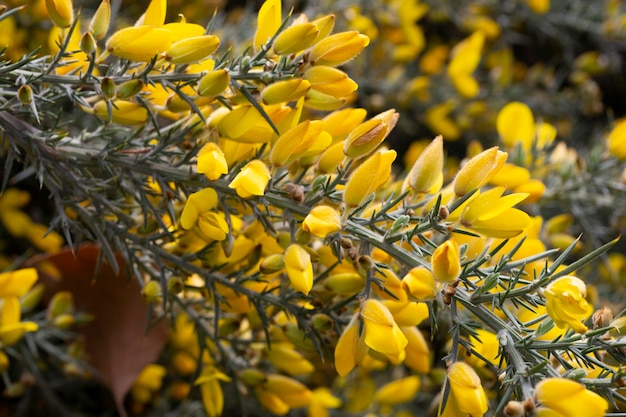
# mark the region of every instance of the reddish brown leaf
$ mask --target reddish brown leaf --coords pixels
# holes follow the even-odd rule
[[[94,278],[99,250],[95,245],[82,245],[74,257],[69,249],[57,254],[38,259],[35,266],[44,262],[51,262],[60,272],[63,279],[57,280],[43,274],[41,278],[46,284],[49,298],[58,291],[68,291],[73,294],[76,308],[95,315],[94,321],[77,329],[85,338],[85,346],[89,364],[99,371],[104,383],[110,388],[121,416],[127,415],[123,405],[124,398],[139,373],[147,364],[152,363],[157,359],[167,340],[167,326],[164,321],[151,328],[147,335],[145,330],[148,317],[146,304],[141,297],[139,283],[127,276],[124,261],[121,257],[117,257],[120,272],[116,274],[111,266],[106,261],[101,265],[99,274]]]

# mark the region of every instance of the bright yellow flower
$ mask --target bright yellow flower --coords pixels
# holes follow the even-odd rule
[[[559,328],[563,328],[567,325],[574,329],[577,333],[586,333],[587,327],[580,321],[589,317],[593,308],[586,300],[586,284],[580,279],[573,276],[564,276],[554,281],[545,288],[546,308],[548,314]]]
[[[364,333],[359,331],[359,320],[353,319],[349,325],[344,330],[337,343],[334,354],[334,362],[337,373],[342,377],[347,375],[353,368],[361,363],[367,353],[368,348],[364,341]]]
[[[434,299],[440,288],[439,284],[435,280],[433,273],[423,266],[412,268],[403,278],[401,286],[411,300],[416,301],[425,301]]]
[[[443,417],[463,416],[482,417],[488,409],[488,404],[485,392],[482,386],[480,379],[472,367],[463,362],[454,362],[448,369],[448,376],[446,382],[450,388],[450,392],[444,410],[442,410],[440,404],[438,416]]]
[[[305,218],[302,223],[302,229],[313,234],[314,235],[323,238],[330,234],[341,230],[341,218],[339,213],[332,207],[324,205],[320,205],[313,208]]]
[[[184,39],[198,37],[205,35],[205,29],[202,25],[190,23],[187,23],[185,20],[180,22],[175,22],[166,24],[161,27],[168,31],[171,43],[175,43]]]
[[[402,353],[408,342],[406,338],[394,320],[393,316],[382,302],[374,299],[367,299],[361,304],[360,315],[363,321],[365,334],[364,339],[365,344],[370,348],[378,352],[388,355],[397,357]]]
[[[64,28],[69,27],[72,23],[74,19],[73,5],[71,0],[45,0],[46,7],[49,15],[51,19],[57,27]]]
[[[543,14],[547,13],[550,9],[550,0],[526,0],[526,4],[527,3],[529,8],[534,12],[538,14]]]
[[[306,120],[287,131],[279,137],[274,145],[270,154],[270,159],[274,166],[280,166],[288,164],[301,158],[317,155],[324,151],[330,144],[332,140],[331,135],[323,130],[325,125],[323,121],[317,120]]]
[[[269,170],[263,162],[259,160],[254,160],[246,164],[228,186],[235,189],[238,195],[243,198],[247,198],[253,196],[260,196],[264,195],[265,189],[271,177]]]
[[[377,115],[356,127],[348,136],[345,143],[344,150],[345,155],[352,158],[359,158],[367,155],[376,149],[384,140],[395,126],[400,115],[393,109],[391,109]]]
[[[312,373],[315,369],[314,365],[305,358],[302,354],[298,352],[292,344],[288,343],[272,343],[266,350],[267,358],[278,370],[293,376]]]
[[[136,26],[141,25],[151,25],[157,27],[163,26],[166,17],[167,7],[167,0],[151,0],[151,1],[146,10],[137,23]]]
[[[308,22],[304,22],[295,24],[287,28],[277,36],[273,46],[275,52],[280,55],[287,55],[299,52],[313,45],[317,39],[320,32],[318,27],[314,23]]]
[[[202,147],[198,154],[197,165],[197,171],[204,174],[209,180],[213,181],[217,179],[222,175],[228,173],[228,166],[223,152],[219,146],[215,143],[209,142]]]
[[[403,378],[397,379],[384,385],[378,389],[375,395],[375,399],[379,404],[390,405],[395,405],[411,401],[416,395],[420,387],[420,380],[418,376],[411,376]]]
[[[281,415],[285,414],[292,408],[303,407],[309,405],[314,394],[303,384],[296,380],[286,376],[275,374],[269,374],[263,383],[256,388],[256,393],[260,403],[275,414]]]
[[[223,392],[219,381],[229,382],[231,379],[225,374],[221,372],[212,366],[209,366],[204,368],[200,376],[196,379],[195,384],[200,386],[200,390],[203,406],[205,411],[209,417],[218,417],[222,415],[224,400]]]
[[[316,65],[338,66],[352,59],[360,53],[369,43],[369,38],[365,35],[359,33],[355,31],[348,31],[334,34],[327,37],[318,42],[311,50],[310,58],[312,63]]]
[[[610,153],[615,157],[621,160],[626,160],[626,120],[620,120],[615,126],[608,136],[608,148]]]
[[[391,166],[397,155],[394,150],[388,150],[384,151],[379,151],[372,155],[353,172],[344,189],[344,202],[350,207],[355,207],[362,203],[370,194],[374,192],[387,181],[391,173]]]
[[[303,247],[297,244],[292,244],[286,249],[284,257],[285,267],[290,281],[293,288],[307,295],[310,291],[313,285],[313,268],[310,255]]]
[[[506,152],[499,151],[499,147],[495,146],[484,151],[470,159],[458,172],[454,180],[454,190],[457,195],[462,196],[473,190],[478,188],[487,183],[504,165],[508,156]]]
[[[171,45],[166,51],[164,58],[174,64],[189,64],[198,62],[204,60],[216,51],[219,45],[219,37],[212,35],[204,35],[200,36],[186,38],[173,43]]]
[[[480,90],[477,82],[471,75],[478,65],[481,58],[481,53],[484,42],[485,34],[480,31],[476,31],[469,37],[465,39],[455,46],[451,52],[452,57],[448,69],[448,74],[457,90],[463,97],[470,98],[476,96]]]
[[[534,118],[531,109],[524,103],[514,101],[504,106],[499,112],[496,121],[497,130],[503,143],[513,150],[519,143],[525,151],[530,149],[535,138],[536,128]]]
[[[318,65],[309,69],[304,73],[303,77],[310,82],[311,88],[312,89],[339,99],[340,98],[346,97],[358,89],[358,84],[348,77],[346,73],[338,69],[331,67]]]
[[[540,407],[537,411],[538,416],[578,417],[578,416],[593,417],[603,417],[608,409],[608,402],[601,396],[589,390],[583,385],[573,380],[564,378],[546,378],[538,383],[536,386],[535,396],[538,402],[543,406],[557,414],[545,412]]]
[[[345,157],[343,151],[344,145],[344,141],[340,141],[332,145],[322,153],[317,161],[317,171],[321,173],[335,174],[337,172],[337,168],[342,166],[342,163]]]
[[[333,396],[331,390],[325,387],[320,387],[313,390],[313,393],[311,401],[308,407],[307,414],[308,417],[329,417],[328,408],[332,409],[339,408],[342,404],[341,399]]]
[[[215,96],[220,94],[225,91],[228,87],[230,83],[230,75],[227,71],[223,69],[219,69],[208,73],[199,80],[197,89],[199,95],[204,96]]]
[[[109,108],[106,101],[102,100],[96,103],[93,108],[93,113],[99,118],[108,122],[109,120],[115,123],[123,125],[139,125],[145,123],[148,117],[148,110],[140,104],[135,102],[123,100],[115,100],[111,102],[111,113],[109,113]]]
[[[502,238],[510,238],[518,235],[530,224],[530,218],[528,214],[518,209],[513,208],[513,206],[524,200],[529,194],[520,193],[510,194],[502,197],[505,187],[497,187],[481,193],[477,192],[478,195],[473,196],[465,208],[461,217],[461,223],[465,226],[477,232],[491,237]]]
[[[306,79],[296,78],[280,81],[279,81],[269,85],[262,90],[261,95],[262,101],[266,104],[272,104],[285,103],[297,100],[307,94],[311,87],[310,83]]]
[[[406,354],[404,364],[416,372],[426,374],[431,370],[431,356],[429,346],[424,336],[416,326],[400,327],[408,342],[405,350]]]
[[[274,35],[282,24],[282,11],[281,0],[266,0],[259,10],[257,20],[257,28],[253,40],[253,45],[255,50],[260,50],[262,46],[266,44]]]
[[[121,29],[112,35],[106,42],[106,50],[116,56],[138,62],[149,62],[158,54],[167,50],[170,46],[172,42],[170,32],[163,28],[159,28],[152,26],[134,26]]]
[[[447,283],[457,279],[461,271],[459,247],[455,240],[447,240],[436,248],[432,256],[431,262],[433,273],[433,275],[438,282]]]
[[[429,107],[424,116],[425,124],[434,132],[443,136],[447,141],[454,141],[460,138],[461,134],[461,130],[457,123],[452,119],[450,118],[450,114],[456,105],[453,101],[448,101],[437,105]]]
[[[153,394],[161,389],[163,379],[167,373],[166,367],[156,364],[149,364],[139,373],[130,390],[134,401],[145,404],[151,401]]]
[[[19,300],[17,297],[10,296],[5,297],[0,307],[0,348],[12,345],[18,342],[22,337],[25,332],[32,332],[38,330],[38,325],[33,322],[21,322],[21,309]]]
[[[333,145],[345,139],[351,131],[355,129],[365,118],[367,114],[367,110],[360,108],[348,108],[332,112],[323,118],[323,120],[326,124],[324,129],[331,134],[333,138]]]

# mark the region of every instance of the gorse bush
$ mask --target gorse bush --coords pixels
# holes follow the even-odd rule
[[[3,172],[0,217],[5,254],[0,275],[0,368],[8,410],[13,415],[111,415],[115,406],[119,415],[355,415],[520,416],[559,417],[619,415],[624,408],[624,255],[615,250],[626,214],[626,124],[618,119],[579,152],[559,138],[569,113],[556,111],[553,125],[519,99],[490,99],[484,88],[505,89],[524,79],[507,45],[487,57],[494,84],[481,79],[480,63],[503,29],[478,5],[460,27],[469,33],[453,45],[428,37],[416,23],[428,13],[434,23],[445,21],[445,9],[410,1],[383,2],[376,21],[354,5],[336,5],[338,14],[286,14],[279,0],[264,1],[257,15],[251,40],[225,34],[218,12],[203,26],[183,14],[169,21],[166,0],[152,0],[138,21],[124,25],[108,0],[103,1],[90,15],[79,14],[70,0],[46,0],[44,5],[4,9],[0,24],[12,35],[0,61],[0,129]],[[435,138],[411,145],[400,167],[398,153],[385,144],[397,127],[424,122]],[[36,20],[42,12],[49,25],[50,54],[26,51],[20,26]],[[482,130],[472,124],[475,117],[499,142],[494,146],[467,141],[467,153],[461,163],[446,155],[449,141],[476,138]],[[537,17],[549,10],[549,2],[531,1],[514,5]],[[591,74],[579,68],[576,95],[595,82]],[[385,100],[389,84],[411,78],[402,92]],[[424,114],[408,123],[402,119],[423,106]],[[382,102],[396,103],[398,109],[380,108]]]

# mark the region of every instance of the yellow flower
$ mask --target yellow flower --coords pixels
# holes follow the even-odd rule
[[[378,389],[374,397],[378,403],[386,405],[392,405],[399,404],[411,401],[416,395],[420,387],[420,380],[418,376],[411,376],[403,378],[397,379],[384,385]]]
[[[338,69],[327,66],[318,66],[320,65],[309,68],[304,74],[303,77],[310,82],[311,88],[321,93],[326,94],[339,99],[347,96],[357,90],[358,84],[348,77],[346,73]]]
[[[420,154],[414,163],[406,178],[403,188],[410,189],[416,193],[436,193],[443,183],[443,168],[444,162],[443,137],[440,135],[435,138]]]
[[[219,45],[219,38],[213,35],[202,35],[204,36],[191,37],[180,40],[171,44],[171,46],[166,50],[165,59],[174,64],[189,64],[201,61],[205,59],[214,52],[215,52]]]
[[[453,281],[459,276],[461,269],[459,247],[455,240],[447,240],[436,248],[432,256],[431,262],[433,273],[433,275],[437,281],[445,283]]]
[[[478,195],[473,197],[466,206],[461,217],[461,223],[465,226],[477,232],[491,237],[502,238],[510,238],[518,235],[530,224],[530,218],[528,214],[518,209],[512,207],[523,200],[529,195],[524,193],[516,193],[507,195],[502,197],[505,187],[496,187],[482,193],[477,192]]]
[[[323,238],[330,234],[341,230],[341,219],[339,213],[332,207],[324,205],[320,205],[313,208],[305,218],[302,224],[302,228],[304,231],[309,232],[316,236]]]
[[[361,304],[360,315],[363,321],[365,334],[364,339],[364,343],[370,348],[378,352],[391,356],[398,357],[402,353],[408,342],[406,338],[394,320],[392,315],[383,303],[374,299],[367,299]]]
[[[608,148],[610,153],[615,157],[621,160],[626,160],[626,120],[620,120],[615,126],[608,136]]]
[[[157,27],[163,26],[166,17],[167,7],[167,0],[151,0],[150,4],[144,13],[136,24],[136,26],[141,25],[151,25]]]
[[[271,177],[269,170],[263,162],[259,160],[253,160],[244,166],[234,179],[230,182],[229,187],[234,189],[240,197],[245,198],[251,197],[252,195],[260,196],[264,195],[265,189]]]
[[[131,388],[131,394],[134,400],[142,404],[146,404],[152,399],[152,395],[161,389],[162,384],[162,380],[167,373],[166,367],[156,364],[148,364],[138,375]]]
[[[481,58],[481,52],[484,42],[485,34],[480,31],[476,31],[469,37],[462,41],[454,47],[451,53],[452,58],[448,67],[448,74],[460,95],[466,98],[470,98],[476,96],[480,90],[477,82],[471,75],[478,65]]]
[[[294,379],[282,375],[274,374],[267,375],[266,381],[257,386],[255,391],[261,404],[275,414],[280,415],[286,414],[292,408],[308,406],[312,400],[313,394],[305,385]]]
[[[365,118],[367,114],[367,110],[360,108],[348,108],[332,112],[323,118],[324,123],[325,121],[325,130],[331,134],[333,138],[333,145],[345,139],[351,131],[355,129]]]
[[[320,32],[319,28],[314,23],[308,22],[303,22],[291,26],[283,31],[277,36],[273,46],[275,52],[280,55],[287,55],[299,52],[313,45],[317,39]]]
[[[448,101],[437,105],[429,107],[424,116],[425,124],[434,132],[443,136],[447,140],[454,141],[460,138],[461,134],[461,130],[457,123],[449,117],[451,112],[456,106],[453,101]]]
[[[301,158],[317,155],[324,151],[330,144],[332,140],[331,135],[323,130],[325,125],[323,121],[317,120],[306,120],[287,131],[279,137],[273,146],[270,155],[270,160],[274,166],[280,166],[288,164]]]
[[[32,332],[38,330],[38,325],[33,322],[21,322],[21,309],[19,299],[16,297],[10,296],[4,298],[2,305],[0,307],[0,348],[12,345],[18,342],[22,337],[25,332]]]
[[[298,78],[292,78],[294,79],[285,80],[276,82],[264,88],[261,93],[261,99],[266,104],[272,104],[285,103],[297,100],[308,92],[311,86],[308,80]]]
[[[0,273],[0,298],[19,298],[26,294],[36,282],[38,278],[37,270],[34,268],[26,268],[13,271],[5,272]]]
[[[111,113],[109,113],[109,108],[106,101],[102,100],[96,103],[93,108],[93,113],[99,118],[105,121],[111,121],[118,124],[131,126],[145,123],[148,117],[148,111],[145,107],[138,103],[124,100],[115,100],[111,102]]]
[[[316,65],[338,66],[352,59],[362,51],[369,43],[369,38],[365,35],[359,33],[355,31],[347,31],[338,33],[327,37],[318,42],[311,50],[310,58],[312,63]]]
[[[215,96],[220,94],[228,88],[230,81],[230,75],[227,71],[223,69],[212,71],[205,75],[199,80],[197,89],[199,95],[204,96]]]
[[[61,28],[65,28],[70,26],[74,20],[73,5],[71,0],[45,0],[46,7],[49,15],[51,19],[55,25]]]
[[[503,143],[513,149],[518,143],[522,145],[522,149],[526,150],[530,149],[535,138],[536,128],[532,112],[526,104],[514,101],[504,106],[499,112],[496,121],[497,130]]]
[[[506,162],[508,155],[506,152],[499,151],[499,147],[495,146],[484,151],[470,159],[458,172],[454,180],[454,190],[457,195],[462,196],[475,189],[479,188],[490,180],[502,167]]]
[[[405,291],[410,300],[417,301],[425,301],[434,299],[438,291],[440,290],[439,285],[435,280],[433,273],[423,266],[412,268],[404,277],[403,276],[401,285],[403,290]]]
[[[587,327],[580,321],[589,317],[592,312],[593,308],[585,299],[586,293],[586,284],[580,279],[573,276],[564,276],[554,281],[545,288],[546,308],[548,314],[559,328],[563,328],[567,325],[574,329],[577,333],[586,333]]]
[[[217,205],[218,199],[216,191],[211,188],[207,188],[200,191],[190,194],[181,214],[180,222],[183,229],[190,230],[196,223],[200,215],[213,209]]]
[[[314,365],[306,359],[303,355],[298,352],[292,344],[288,343],[271,343],[273,344],[266,349],[267,359],[279,370],[293,376],[312,373],[315,369]]]
[[[391,173],[391,166],[397,155],[394,150],[388,150],[377,152],[360,165],[352,174],[345,187],[343,199],[346,204],[350,207],[355,207],[362,203],[370,194],[374,192],[387,181]]]
[[[348,136],[345,141],[344,152],[347,157],[356,158],[362,157],[372,152],[388,135],[395,126],[400,115],[393,109],[391,109],[379,114],[356,127]]]
[[[223,152],[219,146],[215,143],[209,142],[202,147],[198,154],[197,165],[197,171],[204,174],[211,181],[217,180],[222,175],[228,173],[228,166]]]
[[[286,249],[284,257],[285,267],[290,281],[293,288],[307,295],[310,291],[313,285],[313,268],[310,255],[303,247],[297,244],[292,244]]]
[[[526,4],[527,3],[529,8],[534,12],[538,14],[543,14],[547,13],[550,9],[550,0],[526,0]]]
[[[110,0],[102,0],[94,15],[93,15],[89,25],[89,31],[93,36],[95,40],[100,40],[104,38],[109,27],[110,19],[111,8],[110,4]]]
[[[321,387],[313,390],[310,404],[308,405],[307,416],[310,417],[329,417],[329,413],[327,409],[331,408],[332,409],[339,408],[342,404],[342,400],[332,395],[331,390],[325,387]]]
[[[138,62],[149,62],[158,54],[167,50],[170,46],[172,42],[170,32],[163,28],[159,28],[151,26],[134,26],[121,29],[112,35],[106,42],[106,50],[116,56]]]
[[[257,28],[253,40],[253,45],[256,50],[260,50],[262,46],[266,44],[274,35],[282,24],[282,13],[281,0],[266,0],[259,10],[257,20]]]
[[[463,416],[482,417],[488,409],[488,404],[484,388],[482,387],[480,379],[472,367],[463,362],[454,362],[448,369],[448,374],[446,384],[449,384],[450,390],[445,407],[443,411],[440,404],[438,416],[442,417]]]
[[[334,354],[334,362],[337,373],[341,376],[346,376],[356,366],[362,362],[367,353],[368,348],[364,341],[364,332],[359,332],[359,323],[355,316],[348,326],[344,330],[337,343]]]
[[[209,417],[218,417],[222,415],[224,400],[223,392],[219,381],[223,381],[227,382],[231,380],[227,375],[221,372],[212,366],[209,366],[204,368],[200,376],[196,379],[195,384],[200,386],[200,391],[203,405],[205,411]]]
[[[408,342],[405,349],[406,355],[404,362],[404,364],[416,372],[426,374],[430,371],[431,365],[431,358],[429,346],[424,336],[416,326],[400,327]]]
[[[608,402],[599,395],[589,390],[583,385],[570,379],[562,378],[546,378],[536,385],[535,397],[541,405],[554,412],[551,414],[540,408],[537,411],[537,416],[579,417],[577,416],[594,417],[599,417],[604,416],[608,408]]]

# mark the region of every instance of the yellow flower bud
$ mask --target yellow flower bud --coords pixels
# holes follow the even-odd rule
[[[305,22],[303,23],[295,24],[281,32],[277,37],[273,45],[274,51],[280,55],[287,55],[301,51],[311,46],[317,40],[319,33],[319,28],[313,23]]]
[[[387,136],[396,125],[399,115],[393,108],[377,115],[371,119],[357,126],[348,136],[345,143],[344,150],[345,155],[352,158],[356,158],[364,156],[373,151]]]
[[[94,39],[93,35],[89,32],[85,32],[82,36],[80,41],[80,45],[79,46],[81,51],[88,55],[92,54],[92,53],[96,52],[97,48],[96,40]]]
[[[223,69],[221,69],[210,72],[202,77],[198,83],[198,94],[202,96],[215,96],[220,94],[228,88],[230,81],[230,76],[229,72]]]
[[[402,278],[402,288],[406,293],[410,300],[417,301],[425,301],[434,299],[440,288],[433,275],[427,268],[421,266],[414,268]]]
[[[284,269],[285,265],[284,258],[282,254],[273,254],[268,256],[263,260],[259,266],[259,271],[263,274],[272,274],[280,271]]]
[[[443,178],[443,166],[444,162],[443,139],[441,135],[435,138],[422,152],[415,162],[406,178],[406,188],[410,188],[414,193],[432,193],[439,190],[432,190],[438,183],[440,188]]]
[[[575,417],[579,416],[594,417],[600,417],[604,416],[609,406],[608,402],[601,396],[589,390],[583,385],[573,380],[565,378],[545,378],[536,385],[535,396],[537,400],[540,404],[553,412],[552,414],[548,413],[543,414],[538,410],[538,415],[544,415],[549,416],[558,414],[558,416],[567,417]]]
[[[319,31],[316,42],[327,37],[332,31],[334,27],[335,20],[335,16],[333,14],[325,15],[313,21],[312,23],[315,24]]]
[[[506,162],[508,155],[506,152],[499,151],[498,146],[487,149],[469,160],[458,172],[454,180],[454,191],[458,196],[462,196],[475,189],[479,188],[490,180],[502,167]]]
[[[28,292],[38,279],[38,274],[36,268],[25,268],[18,270],[0,273],[0,298],[8,298],[13,297],[17,298],[23,296]],[[9,191],[5,191],[5,197]]]
[[[270,161],[276,166],[281,166],[292,162],[300,158],[307,157],[319,154],[329,146],[332,140],[331,136],[327,132],[323,131],[325,125],[323,121],[317,120],[308,120],[297,125],[280,136],[272,148],[270,156]]]
[[[313,285],[313,268],[310,255],[303,247],[297,244],[292,244],[286,249],[284,257],[285,267],[290,281],[293,288],[307,295],[310,291]]]
[[[301,97],[305,96],[310,89],[310,84],[307,80],[299,78],[294,78],[287,80],[279,81],[264,88],[261,93],[261,99],[266,104],[272,104],[285,103],[297,100]]]
[[[591,315],[593,308],[586,300],[586,284],[580,279],[573,276],[565,276],[555,280],[545,288],[546,308],[547,313],[557,326],[562,329],[567,325],[579,333],[586,333],[587,327],[580,321],[586,319]]]
[[[404,364],[416,372],[427,374],[430,372],[431,364],[431,359],[430,350],[427,342],[420,330],[415,326],[400,327],[408,342],[405,349],[406,353]]]
[[[106,42],[106,50],[116,56],[138,62],[149,62],[158,54],[167,50],[171,44],[171,36],[168,30],[151,26],[134,26],[121,29],[113,34]]]
[[[414,399],[420,387],[420,380],[418,376],[410,376],[401,379],[397,379],[384,385],[377,390],[374,397],[379,404],[386,405],[394,405],[408,402]]]
[[[247,198],[253,196],[253,195],[260,196],[264,195],[265,188],[271,177],[269,170],[263,162],[259,160],[254,160],[246,164],[232,181],[229,185],[229,188],[233,188],[241,198]]]
[[[307,92],[305,103],[306,107],[317,110],[326,111],[331,111],[336,110],[344,105],[348,101],[344,98],[336,98],[330,95],[322,93],[316,90],[309,90],[308,94]]]
[[[369,38],[365,35],[361,34],[356,31],[347,31],[328,36],[320,41],[312,48],[310,57],[312,64],[317,65],[338,66],[352,59],[362,51],[369,43]]]
[[[320,205],[313,208],[305,218],[303,221],[302,226],[303,230],[311,233],[316,236],[323,238],[330,234],[341,230],[341,221],[340,214],[332,207],[324,205]]]
[[[293,376],[312,373],[315,369],[312,363],[307,360],[303,355],[296,351],[292,345],[288,343],[273,343],[267,351],[267,359],[280,371]]]
[[[329,132],[332,135],[334,144],[345,139],[351,131],[355,129],[358,125],[362,123],[367,114],[367,110],[360,108],[346,108],[348,109],[339,110],[329,114],[325,117],[323,119],[326,124],[325,130]]]
[[[396,152],[391,150],[377,152],[360,165],[352,174],[345,187],[343,199],[346,204],[350,207],[355,207],[362,203],[370,194],[374,192],[387,181],[391,173],[391,166],[396,157]]]
[[[162,301],[162,290],[160,282],[152,280],[145,285],[141,292],[142,297],[146,303],[158,303]]]
[[[10,297],[4,297],[2,306],[0,310],[0,321],[2,324],[2,331],[0,331],[0,342],[4,347],[12,345],[18,342],[22,337],[25,332],[31,332],[39,330],[36,322],[21,322],[21,309],[19,299],[16,297],[8,296]]]
[[[341,98],[346,97],[358,89],[358,84],[348,77],[348,76],[345,72],[329,66],[313,66],[304,73],[304,78],[310,82],[311,88],[317,91],[336,98]]]
[[[317,162],[317,171],[321,173],[337,173],[337,168],[341,166],[345,156],[343,152],[344,142],[342,141],[331,146],[325,151],[322,154],[319,158]]]
[[[626,160],[626,120],[620,120],[615,126],[608,136],[608,148],[610,153],[615,157],[621,160]]]
[[[436,248],[433,253],[431,261],[433,273],[434,276],[437,281],[446,283],[455,280],[460,275],[461,269],[459,247],[455,240],[447,240]]]
[[[367,299],[362,303],[359,316],[363,319],[365,335],[364,343],[370,348],[381,353],[393,356],[399,356],[406,346],[408,342],[406,338],[394,320],[392,315],[383,303],[374,299]]]
[[[312,397],[312,393],[305,385],[294,379],[283,375],[272,374],[267,375],[267,379],[263,384],[263,389],[278,396],[286,404],[291,408],[307,406],[310,402]]]
[[[165,54],[165,59],[174,64],[189,64],[201,61],[205,59],[214,52],[216,51],[219,45],[219,37],[212,35],[204,35],[202,36],[192,37],[183,39],[171,44]]]
[[[109,77],[103,77],[100,82],[100,88],[103,94],[106,98],[113,98],[116,94],[116,86],[114,81]]]
[[[0,373],[3,373],[7,371],[9,367],[9,359],[5,352],[4,351],[0,351]]]
[[[472,367],[463,362],[454,362],[448,369],[448,376],[446,382],[450,388],[450,392],[445,408],[451,407],[456,410],[459,414],[447,414],[450,415],[460,415],[483,416],[488,409],[488,404],[485,392],[482,386],[480,379]],[[440,404],[439,416],[444,415]]]
[[[110,15],[111,11],[110,0],[102,0],[94,15],[93,15],[89,25],[89,31],[93,36],[96,40],[100,40],[104,38],[108,29],[110,22]]]
[[[21,104],[27,105],[31,104],[33,97],[33,91],[31,87],[26,84],[21,86],[20,87],[17,92],[17,96]]]
[[[222,175],[228,173],[228,166],[223,152],[219,146],[215,143],[209,142],[202,147],[198,154],[197,165],[197,169],[198,173],[203,173],[209,180],[214,181],[218,179]]]
[[[70,26],[74,19],[73,5],[71,0],[45,0],[45,3],[49,16],[55,25],[61,28],[65,28]]]
[[[126,99],[134,96],[140,92],[144,88],[144,83],[139,79],[135,79],[124,82],[117,89],[116,93],[116,97],[120,99]]]
[[[111,102],[111,113],[109,113],[108,105],[106,101],[101,100],[94,105],[93,110],[94,114],[99,118],[106,121],[111,121],[123,125],[137,125],[145,123],[148,117],[148,110],[140,104],[133,102],[121,100],[115,100]]]

